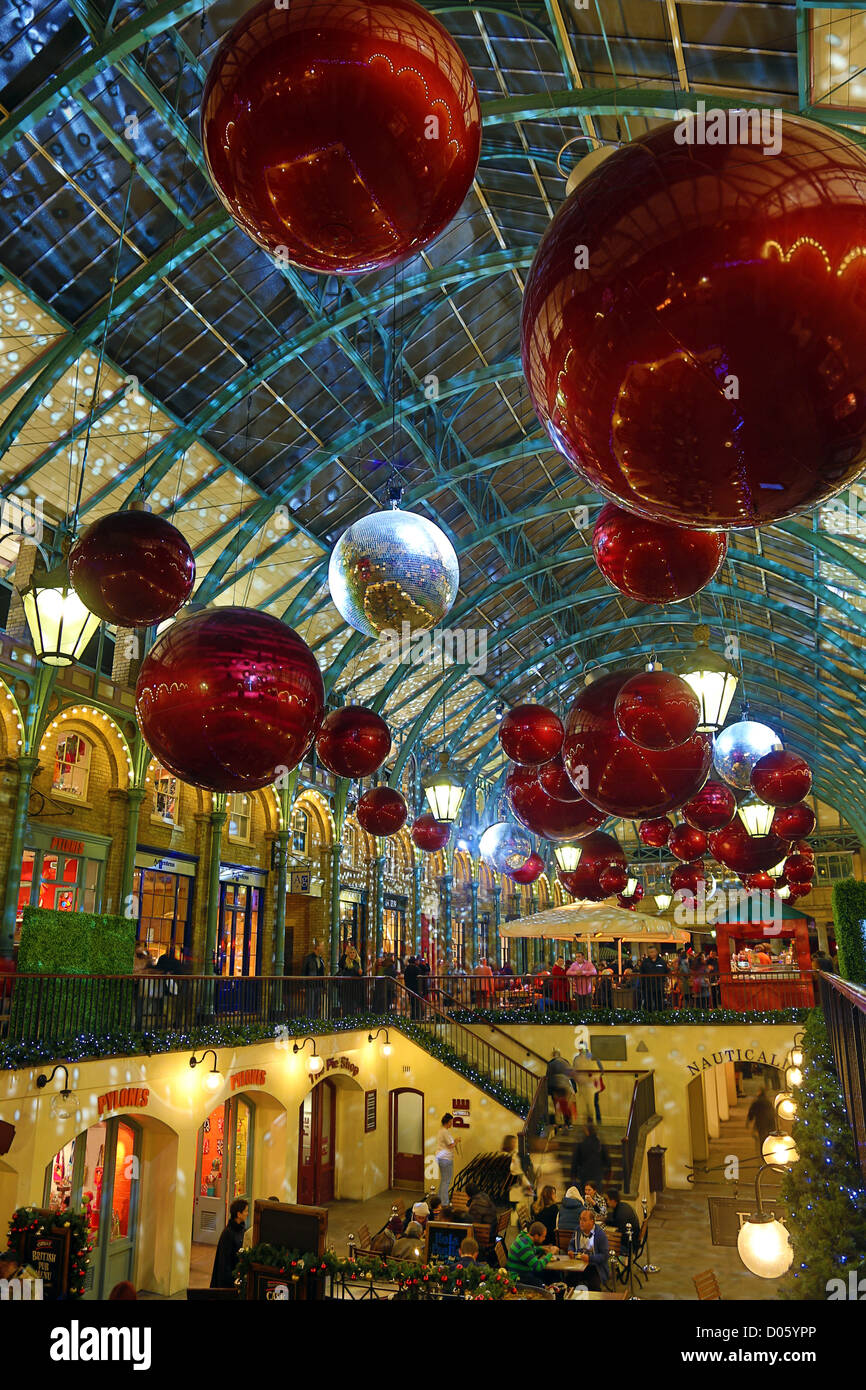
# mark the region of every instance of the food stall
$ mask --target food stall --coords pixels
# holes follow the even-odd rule
[[[730,919],[717,921],[715,925],[721,1006],[733,1009],[766,1010],[794,1007],[811,1007],[814,1002],[808,929],[814,926],[813,919],[777,898],[772,904],[772,914],[767,910],[772,894],[755,892],[743,896]]]

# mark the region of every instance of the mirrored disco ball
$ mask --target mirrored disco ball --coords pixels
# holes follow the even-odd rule
[[[481,857],[499,873],[508,873],[524,867],[532,852],[531,838],[520,826],[506,822],[496,822],[483,832],[479,846]]]
[[[727,784],[742,790],[749,790],[752,770],[758,762],[770,752],[782,749],[782,743],[773,730],[760,722],[744,719],[723,729],[716,737],[714,747],[714,764],[717,772]]]
[[[405,622],[411,632],[435,627],[451,609],[459,586],[459,567],[456,553],[446,534],[430,520],[399,508],[367,515],[349,527],[336,543],[329,562],[329,586],[332,600],[346,622],[363,634],[376,637],[389,630],[401,638]]]

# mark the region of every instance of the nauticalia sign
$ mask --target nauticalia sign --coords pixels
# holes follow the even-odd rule
[[[689,1062],[686,1067],[690,1075],[699,1075],[702,1071],[725,1062],[743,1061],[777,1067],[781,1065],[777,1060],[777,1055],[774,1051],[768,1055],[764,1050],[756,1052],[754,1048],[728,1048],[715,1051],[699,1061]]]

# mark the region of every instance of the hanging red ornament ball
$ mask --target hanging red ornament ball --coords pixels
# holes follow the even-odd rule
[[[510,709],[504,716],[499,728],[499,739],[502,749],[512,761],[522,766],[537,766],[548,762],[561,752],[564,731],[562,722],[555,712],[543,706],[534,704],[523,704]]]
[[[621,893],[617,896],[617,902],[619,906],[626,910],[635,911],[642,900],[644,896],[644,889],[641,883],[636,884],[633,894],[628,895]]]
[[[507,876],[513,882],[523,885],[535,883],[544,871],[545,867],[544,862],[537,851],[533,851],[521,867],[508,871]]]
[[[672,822],[666,817],[657,817],[657,818],[642,820],[638,826],[638,837],[643,845],[654,848],[662,848],[667,845],[674,827]]]
[[[745,887],[751,890],[773,890],[776,886],[776,882],[766,870],[748,875],[743,880]]]
[[[546,793],[555,800],[574,802],[582,799],[579,791],[569,779],[562,760],[561,754],[557,754],[555,758],[541,765],[537,771],[538,783]]]
[[[737,814],[730,825],[709,836],[709,848],[714,857],[723,865],[741,876],[772,868],[783,859],[786,848],[785,842],[772,834],[756,837],[749,836],[740,818]]]
[[[363,778],[371,776],[382,766],[391,749],[391,736],[387,724],[377,713],[362,706],[346,706],[330,713],[325,718],[316,739],[316,755],[327,770],[337,776],[352,778]]]
[[[706,734],[696,734],[671,751],[650,751],[640,748],[620,731],[614,713],[615,702],[623,686],[632,678],[632,673],[620,671],[596,679],[577,696],[569,713],[563,747],[563,759],[570,778],[581,789],[586,800],[608,814],[630,818],[658,816],[675,809],[694,796],[706,780],[712,761],[712,738]]]
[[[805,840],[797,840],[792,847],[792,851],[801,855],[811,860],[814,860],[815,854],[813,847]]]
[[[182,533],[163,517],[143,510],[132,510],[107,515],[92,523],[70,549],[68,563],[70,582],[75,592],[90,612],[107,622],[126,628],[152,626],[174,616],[192,595],[196,571],[193,553]]]
[[[682,814],[687,824],[707,833],[722,829],[731,823],[738,805],[732,789],[722,783],[712,780],[707,782],[697,794],[682,807]]]
[[[784,860],[783,873],[788,883],[792,885],[810,882],[814,878],[815,872],[814,861],[798,854],[791,854]]]
[[[726,556],[727,539],[724,533],[668,525],[636,515],[613,503],[608,503],[602,510],[596,522],[593,534],[593,550],[597,566],[606,580],[620,592],[641,603],[663,604],[680,602],[698,593],[715,577]]]
[[[599,888],[604,890],[605,894],[609,896],[620,894],[627,884],[628,876],[626,869],[621,866],[617,865],[607,867],[601,871],[598,877]]]
[[[505,782],[505,793],[517,820],[530,832],[550,841],[563,841],[583,837],[603,823],[607,817],[581,797],[568,802],[551,797],[539,783],[537,768],[512,765],[507,774]]]
[[[670,884],[673,892],[686,892],[690,894],[696,894],[699,890],[700,884],[706,882],[706,871],[702,860],[697,860],[692,862],[676,866],[671,873]]]
[[[522,315],[522,362],[535,408],[558,451],[596,488],[632,511],[658,521],[710,529],[757,526],[810,509],[860,475],[866,454],[866,265],[859,251],[866,242],[866,154],[840,132],[784,116],[779,150],[771,156],[759,142],[682,143],[682,122],[667,123],[615,151],[567,198],[543,238],[528,276]],[[834,370],[827,371],[825,344],[832,343]],[[574,252],[591,247],[587,263]]]
[[[751,785],[756,794],[769,805],[781,808],[791,807],[802,801],[809,793],[812,783],[812,772],[804,758],[790,751],[776,750],[766,755],[754,765],[751,775]]]
[[[220,199],[242,229],[270,254],[320,273],[356,274],[397,264],[430,244],[456,215],[472,184],[480,152],[481,112],[473,76],[460,49],[443,25],[415,0],[388,0],[388,4],[358,6],[350,0],[292,0],[283,7],[264,0],[240,18],[221,43],[209,72],[202,101],[201,134],[209,175]]]
[[[438,821],[430,812],[419,815],[415,820],[410,831],[411,840],[422,851],[433,852],[443,849],[449,842],[452,826]]]
[[[600,902],[608,895],[599,885],[598,879],[600,875],[588,868],[584,869],[580,865],[575,871],[557,870],[557,877],[569,894],[576,899],[587,901]]]
[[[298,765],[312,743],[323,716],[324,691],[321,673],[311,650],[294,630],[267,613],[239,607],[219,607],[192,614],[165,630],[143,661],[136,689],[135,706],[138,723],[148,748],[166,769],[184,781],[216,792],[245,791],[267,786]]]
[[[701,707],[698,697],[682,678],[668,671],[644,671],[633,676],[625,682],[616,698],[614,712],[617,724],[621,732],[640,748],[653,751],[670,750],[680,746],[694,734],[700,721]]]
[[[403,795],[397,790],[386,785],[382,785],[367,790],[360,796],[356,809],[356,817],[360,826],[369,834],[377,836],[391,836],[403,828],[408,816],[408,805]]]
[[[777,835],[782,839],[792,841],[798,837],[810,834],[814,831],[816,824],[816,817],[814,811],[806,803],[799,803],[793,806],[781,808],[775,812],[771,826],[772,833]]]
[[[812,891],[812,887],[811,883],[793,883],[790,887],[788,898],[789,903],[809,895]]]
[[[684,862],[695,860],[705,853],[707,848],[707,837],[705,833],[686,824],[675,826],[670,836],[668,843],[668,847],[673,855],[678,859]]]

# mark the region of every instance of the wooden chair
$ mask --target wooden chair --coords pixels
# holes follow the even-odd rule
[[[503,1269],[507,1269],[507,1253],[503,1240],[497,1239],[495,1246],[495,1252],[498,1265]]]
[[[371,1243],[371,1234],[367,1225],[361,1225],[358,1229],[356,1237],[356,1249],[369,1250]]]
[[[566,1253],[573,1237],[574,1232],[566,1230],[562,1230],[556,1229],[555,1234],[556,1242],[561,1252]]]
[[[716,1273],[712,1270],[707,1270],[693,1277],[693,1281],[699,1301],[721,1301],[721,1295]]]
[[[453,1210],[458,1211],[467,1211],[469,1204],[468,1196],[465,1190],[453,1189],[450,1195],[450,1204]]]
[[[507,1210],[500,1213],[497,1219],[496,1235],[497,1239],[503,1239],[511,1223],[511,1211]]]

